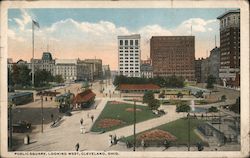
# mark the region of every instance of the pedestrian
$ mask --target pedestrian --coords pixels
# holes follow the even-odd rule
[[[94,116],[95,115],[91,115],[91,118],[93,124]]]
[[[83,134],[84,132],[84,128],[82,124],[80,127],[80,133]]]
[[[52,102],[53,98],[53,97],[50,98]]]
[[[90,116],[90,114],[88,112],[87,115],[88,119]]]
[[[165,150],[166,149],[169,147],[170,143],[167,139],[164,141]]]
[[[79,144],[78,142],[75,146],[76,151],[79,151]]]
[[[51,121],[54,122],[54,117],[52,113],[51,116]]]
[[[117,136],[115,134],[113,137],[113,143],[114,145],[117,144]]]
[[[113,142],[112,141],[113,138],[112,137],[114,136],[110,135],[109,134],[110,139],[109,140],[109,146],[112,146]]]
[[[141,145],[143,149],[144,151],[145,149],[145,143],[143,138],[141,141]]]
[[[82,126],[83,124],[83,118],[81,118],[80,123]]]

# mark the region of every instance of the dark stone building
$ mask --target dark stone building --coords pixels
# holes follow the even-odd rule
[[[202,58],[198,58],[198,60],[195,60],[195,78],[198,83],[201,83],[201,77],[202,71],[201,70],[202,60],[205,60]]]
[[[153,75],[156,76],[173,76],[171,75],[181,76],[188,80],[195,80],[195,46],[195,37],[193,36],[153,36],[150,41],[150,57],[152,61],[153,71]]]
[[[238,9],[236,10],[230,10],[226,12],[218,17],[216,18],[220,20],[220,69],[219,76],[224,86],[239,87],[240,85],[240,10]]]

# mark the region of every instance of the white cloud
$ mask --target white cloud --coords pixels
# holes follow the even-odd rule
[[[192,32],[195,33],[203,33],[212,30],[210,29],[211,30],[208,29],[208,25],[210,25],[216,22],[216,20],[206,20],[199,18],[193,18],[189,19],[185,21],[184,21],[175,29],[173,31],[175,35],[180,35],[182,34],[187,35],[191,34],[191,25],[192,27]]]
[[[25,39],[21,37],[16,35],[16,34],[13,30],[9,29],[8,30],[8,37],[14,40],[21,42],[25,41]]]
[[[143,58],[149,55],[150,48],[149,41],[152,36],[160,36],[183,35],[190,35],[191,31],[191,24],[193,33],[196,37],[197,44],[199,45],[200,40],[201,36],[207,36],[204,32],[213,31],[216,20],[206,20],[199,18],[194,18],[183,21],[182,23],[175,28],[172,29],[166,28],[156,24],[150,25],[145,26],[137,30],[133,31],[130,30],[125,27],[117,26],[113,23],[109,21],[100,21],[95,23],[85,22],[79,22],[73,19],[69,19],[61,20],[54,23],[50,26],[46,27],[42,27],[38,30],[35,31],[36,42],[42,45],[47,43],[48,41],[52,43],[51,47],[57,47],[57,49],[63,52],[65,56],[72,55],[72,52],[88,53],[97,52],[101,55],[103,51],[113,53],[112,55],[116,55],[117,45],[117,35],[126,35],[138,33],[141,35],[141,42],[142,54]],[[32,17],[27,11],[23,10],[20,12],[22,13],[21,18],[17,18],[13,19],[19,26],[19,30],[9,30],[8,34],[10,38],[22,42],[24,41],[29,43],[31,39],[31,28],[27,26],[31,23]]]
[[[213,29],[212,28],[208,28],[208,31],[213,31]]]
[[[21,10],[21,18],[14,18],[14,21],[19,25],[19,29],[22,31],[24,31],[24,30],[26,26],[26,25],[30,23],[32,19],[31,17],[26,10],[22,9]]]

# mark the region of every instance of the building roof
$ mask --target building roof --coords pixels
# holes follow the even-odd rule
[[[55,64],[75,64],[76,66],[77,62],[77,59],[56,59],[55,62]]]
[[[120,90],[157,90],[161,88],[157,85],[153,84],[120,84],[119,87]]]
[[[221,19],[225,16],[232,13],[240,13],[240,10],[238,9],[236,10],[229,10],[224,13],[221,15],[217,17],[217,19]]]
[[[73,93],[66,93],[62,94],[58,96],[56,96],[56,100],[64,99],[65,98],[70,97],[74,95]]]
[[[118,39],[140,39],[140,34],[134,34],[130,35],[122,35],[118,36]]]
[[[94,93],[89,89],[85,90],[84,92],[78,93],[74,99],[74,101],[72,102],[77,103],[82,103],[87,102],[92,99],[97,95]]]
[[[43,60],[52,60],[52,56],[50,52],[43,52],[42,59]]]
[[[16,93],[9,93],[8,95],[8,99],[12,99],[18,97],[20,97],[28,95],[33,95],[33,93],[31,92],[18,92]]]

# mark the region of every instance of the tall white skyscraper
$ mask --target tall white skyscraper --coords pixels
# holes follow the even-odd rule
[[[118,69],[119,75],[123,75],[129,77],[140,77],[140,62],[141,58],[140,41],[140,36],[139,34],[135,34],[135,35],[122,36],[118,36]]]

